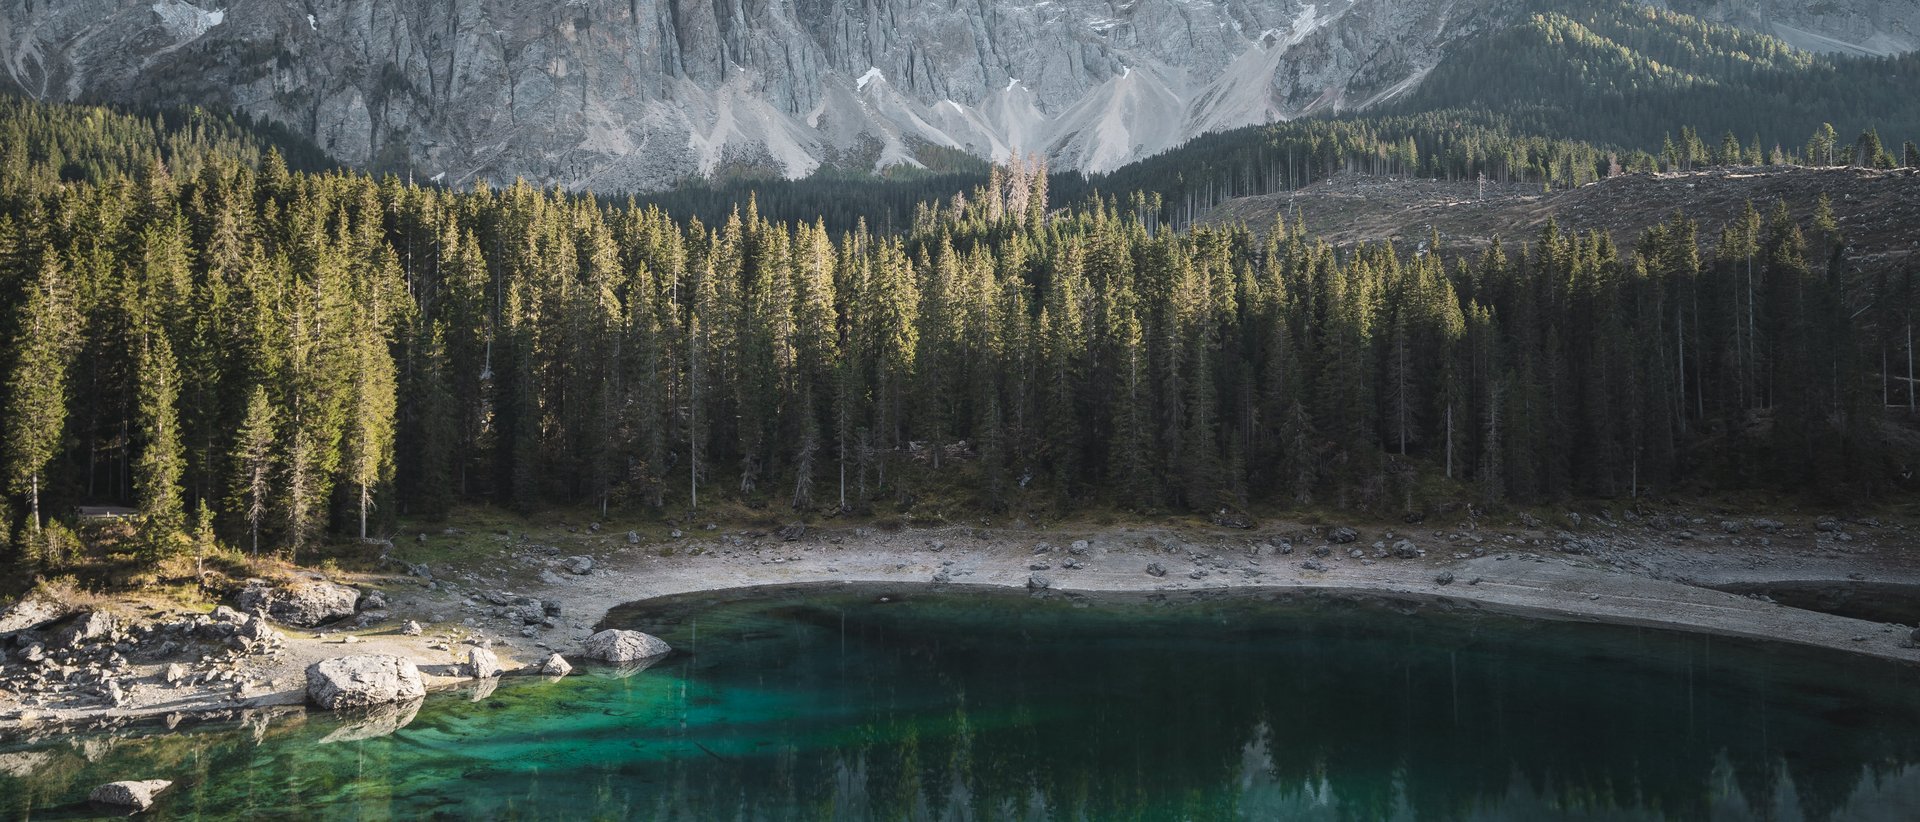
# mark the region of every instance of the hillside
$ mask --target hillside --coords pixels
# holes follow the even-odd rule
[[[1386,242],[1404,246],[1424,245],[1435,230],[1446,248],[1483,248],[1495,237],[1524,241],[1532,238],[1552,218],[1567,230],[1602,230],[1624,244],[1678,212],[1700,221],[1702,240],[1711,239],[1722,225],[1740,216],[1749,201],[1763,213],[1783,201],[1797,221],[1811,220],[1821,194],[1826,194],[1849,245],[1851,261],[1867,270],[1896,270],[1912,265],[1920,248],[1920,172],[1909,168],[1889,171],[1854,168],[1718,168],[1696,172],[1623,175],[1568,189],[1544,192],[1539,185],[1489,183],[1483,191],[1476,183],[1346,174],[1293,192],[1231,199],[1209,212],[1200,221],[1211,225],[1244,224],[1264,235],[1279,214],[1302,216],[1311,233],[1339,246]]]

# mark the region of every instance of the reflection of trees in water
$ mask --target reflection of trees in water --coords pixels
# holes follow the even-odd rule
[[[177,733],[87,735],[0,747],[0,819],[69,801],[99,782],[155,775],[183,782],[173,799],[210,818],[284,814],[319,803],[333,816],[533,817],[986,820],[1008,819],[1595,820],[1687,819],[1864,822],[1920,817],[1920,708],[1911,693],[1913,675],[1657,633],[1322,609],[1259,616],[1237,605],[1123,614],[1019,601],[989,610],[784,606],[784,618],[702,618],[700,648],[638,675],[591,668],[560,683],[507,684],[478,704],[457,697],[398,712],[387,722],[333,718],[182,727]]]

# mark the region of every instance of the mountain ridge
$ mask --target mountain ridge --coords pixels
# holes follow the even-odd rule
[[[298,6],[243,0],[218,8],[178,1],[90,0],[61,4],[0,2],[0,41],[11,82],[34,98],[174,105],[216,104],[290,127],[350,165],[460,183],[521,177],[578,190],[653,190],[732,166],[749,166],[797,179],[826,166],[877,169],[914,164],[932,146],[999,161],[1024,152],[1047,155],[1056,167],[1098,173],[1177,146],[1205,132],[1373,106],[1414,89],[1450,47],[1475,34],[1512,23],[1529,4],[1511,0],[1468,0],[1412,5],[1380,0],[1258,3],[1229,0],[932,4],[915,1],[577,0],[558,6],[524,0],[313,0]],[[1797,16],[1768,3],[1758,19],[1864,48],[1912,44],[1920,0],[1876,0],[1851,11]],[[1754,14],[1750,4],[1691,4],[1730,20]]]

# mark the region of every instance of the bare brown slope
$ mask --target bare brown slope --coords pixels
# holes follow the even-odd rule
[[[1829,196],[1855,263],[1868,270],[1912,264],[1920,250],[1920,172],[1910,169],[1879,171],[1866,169],[1781,167],[1716,169],[1689,173],[1624,175],[1576,188],[1545,193],[1535,186],[1487,184],[1483,196],[1475,183],[1343,175],[1291,193],[1232,199],[1212,211],[1204,221],[1215,224],[1245,224],[1262,233],[1278,214],[1302,214],[1312,234],[1340,246],[1389,241],[1408,246],[1424,243],[1435,229],[1445,249],[1480,248],[1497,236],[1509,242],[1529,240],[1553,216],[1565,230],[1607,230],[1618,243],[1631,244],[1641,231],[1680,211],[1699,222],[1702,243],[1708,243],[1751,202],[1766,215],[1782,200],[1798,220],[1809,221],[1822,192]]]

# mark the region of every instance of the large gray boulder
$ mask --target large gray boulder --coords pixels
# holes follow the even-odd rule
[[[50,646],[61,649],[69,649],[109,637],[117,625],[111,614],[97,611],[89,611],[81,614],[54,633]]]
[[[469,648],[466,662],[463,667],[463,671],[467,676],[477,679],[486,679],[498,677],[502,672],[501,665],[496,654],[489,649],[475,646]]]
[[[172,783],[167,780],[146,780],[142,781],[121,781],[98,786],[89,793],[89,800],[96,803],[143,811],[151,807],[156,796],[170,787]]]
[[[312,627],[356,614],[360,594],[356,589],[322,580],[300,580],[277,586],[257,582],[242,590],[235,599],[240,610],[249,612],[264,610],[271,618],[282,623],[299,627]]]
[[[582,655],[588,658],[619,664],[635,662],[664,655],[672,651],[671,646],[659,638],[637,631],[609,629],[596,633],[582,643]]]
[[[306,669],[308,701],[327,711],[368,707],[424,697],[426,688],[413,660],[393,655],[361,655],[332,658],[315,663]]]
[[[56,621],[72,613],[72,607],[37,590],[29,592],[0,613],[0,635],[38,628]]]

